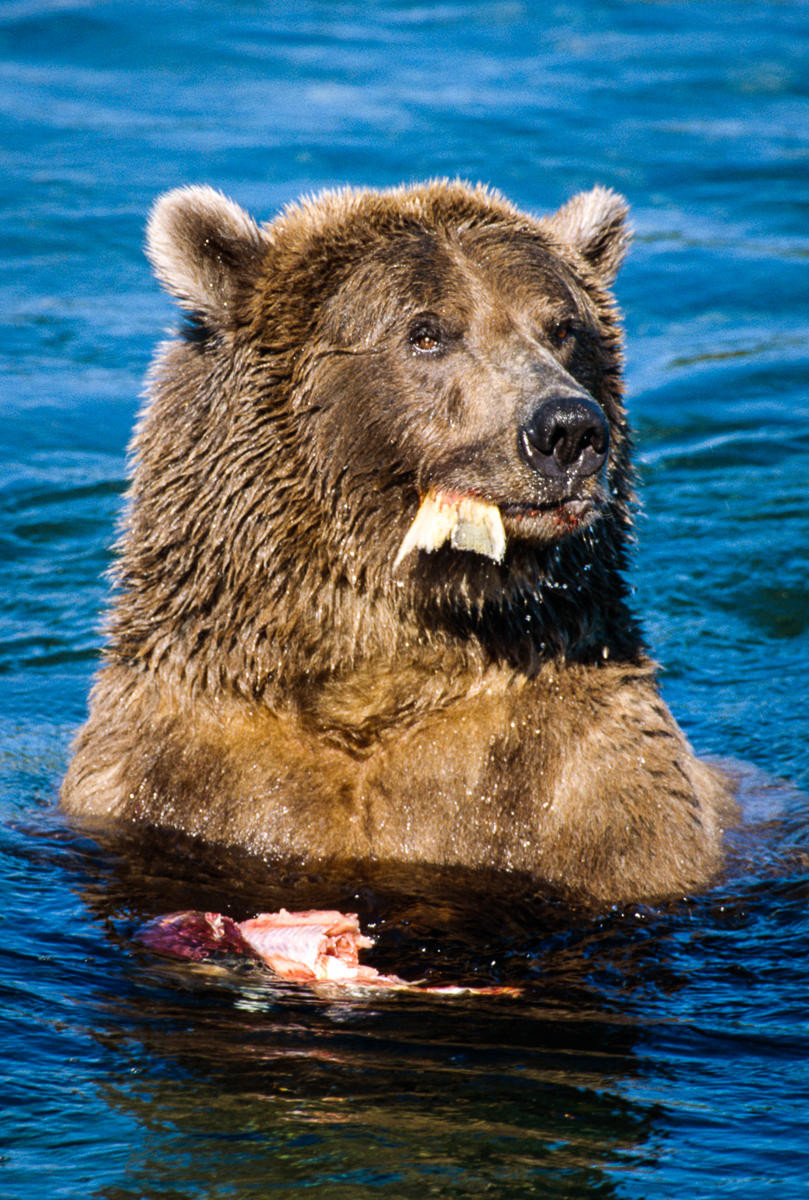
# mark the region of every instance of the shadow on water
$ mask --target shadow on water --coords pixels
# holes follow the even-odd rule
[[[98,1200],[205,1196],[259,1197],[315,1185],[322,1196],[370,1196],[382,1188],[399,1197],[470,1195],[618,1196],[615,1172],[652,1169],[665,1144],[662,1100],[644,1094],[649,1046],[664,1038],[671,1059],[695,1054],[702,1033],[695,993],[703,989],[706,1007],[755,982],[751,974],[762,968],[762,948],[747,969],[742,944],[778,910],[782,924],[806,910],[809,883],[793,845],[808,822],[783,819],[784,788],[748,773],[742,780],[756,824],[735,836],[733,877],[702,898],[664,906],[587,913],[535,895],[514,881],[450,870],[385,870],[352,879],[265,862],[189,840],[141,832],[90,839],[59,826],[18,845],[41,869],[44,855],[68,871],[81,910],[97,931],[59,950],[82,984],[74,987],[70,1021],[88,1034],[101,1058],[93,1079],[105,1108],[138,1131],[126,1148],[126,1168],[106,1184],[94,1175]],[[229,958],[197,964],[160,959],[137,944],[137,930],[149,917],[186,907],[225,912],[237,918],[280,908],[337,907],[356,912],[377,943],[366,959],[382,970],[433,983],[506,983],[524,988],[521,998],[385,994],[341,999],[277,981],[258,965]]]
[[[387,1185],[399,1196],[471,1194],[523,1195],[540,1185],[548,1196],[614,1194],[604,1167],[647,1137],[651,1112],[622,1098],[617,1081],[630,1073],[636,1021],[628,1007],[596,981],[599,971],[621,974],[627,966],[609,963],[617,918],[571,925],[570,915],[547,901],[516,897],[512,887],[481,893],[480,882],[448,871],[366,882],[353,891],[325,877],[267,870],[267,864],[182,841],[166,852],[150,836],[111,841],[102,849],[63,831],[54,850],[67,858],[84,903],[109,935],[105,953],[84,967],[91,985],[85,1018],[108,1061],[100,1087],[107,1106],[134,1121],[141,1131],[128,1156],[127,1183],[96,1192],[106,1200],[217,1193],[215,1181],[227,1182],[227,1195],[257,1196],[315,1183],[325,1196],[361,1196]],[[357,911],[378,942],[369,960],[414,979],[518,982],[526,987],[522,999],[388,995],[340,1000],[276,981],[257,966],[232,960],[194,964],[159,959],[138,946],[134,936],[144,918],[180,907],[205,907],[242,917],[263,909],[339,903]],[[192,1138],[193,1159],[182,1150]]]

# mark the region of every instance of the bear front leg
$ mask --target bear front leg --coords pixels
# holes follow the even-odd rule
[[[531,870],[554,889],[581,900],[613,903],[674,897],[704,887],[721,867],[723,829],[738,817],[726,779],[718,770],[697,759],[659,694],[651,666],[637,668],[619,665],[576,666],[549,673],[526,698],[528,702],[517,722],[521,768],[512,774],[524,778],[525,792],[510,791],[510,807],[521,812],[520,828],[532,827],[530,851],[517,848],[512,861]]]

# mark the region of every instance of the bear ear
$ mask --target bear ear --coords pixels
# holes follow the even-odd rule
[[[207,186],[177,188],[161,197],[152,210],[147,228],[147,255],[159,280],[183,307],[204,319],[219,325],[231,324],[236,318],[236,301],[257,278],[269,242],[267,236],[247,213],[221,193]]]
[[[547,220],[555,235],[563,242],[576,248],[605,284],[613,281],[623,260],[631,238],[631,233],[627,226],[628,204],[624,197],[610,189],[598,186],[589,191],[577,194]]]

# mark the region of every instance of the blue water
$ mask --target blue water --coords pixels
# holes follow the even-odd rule
[[[809,3],[707,2],[327,2],[6,0],[0,7],[0,125],[2,440],[0,475],[0,888],[0,1197],[215,1200],[308,1194],[324,1197],[807,1197],[809,1188],[809,473]],[[633,580],[668,699],[699,752],[736,763],[749,824],[732,842],[732,870],[710,892],[667,906],[581,916],[546,907],[497,907],[476,916],[424,895],[336,895],[315,877],[304,900],[357,908],[379,937],[374,964],[403,973],[523,982],[523,1000],[329,1002],[270,983],[254,969],[162,963],[139,950],[131,935],[145,916],[183,906],[249,911],[285,899],[285,882],[235,859],[207,859],[187,845],[100,847],[66,825],[54,801],[96,659],[108,561],[126,478],[125,449],[152,346],[174,317],[142,259],[142,226],[154,197],[177,183],[210,182],[265,219],[298,193],[340,183],[386,185],[438,174],[490,181],[522,206],[543,211],[599,181],[627,194],[637,238],[617,287],[627,324],[629,404],[639,448],[644,497]]]

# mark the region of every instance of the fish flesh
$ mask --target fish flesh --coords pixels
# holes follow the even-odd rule
[[[520,995],[523,989],[503,986],[474,987],[459,985],[428,986],[381,973],[374,968],[360,963],[359,950],[373,947],[373,939],[362,933],[357,915],[331,910],[292,912],[283,909],[274,913],[263,913],[240,923],[220,913],[192,911],[177,912],[156,918],[142,928],[139,941],[154,952],[171,957],[200,961],[219,953],[248,956],[259,960],[283,980],[315,986],[334,985],[355,990],[368,988],[450,995]]]

